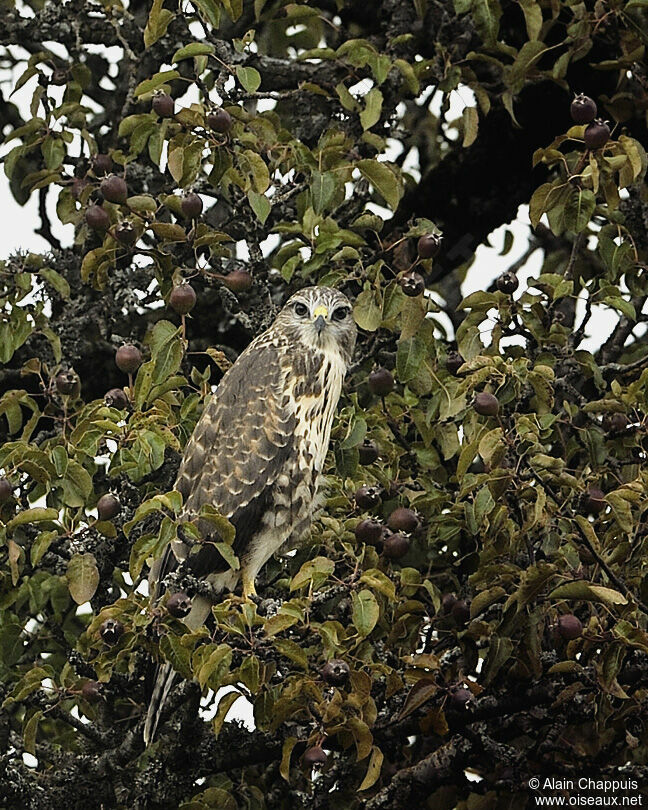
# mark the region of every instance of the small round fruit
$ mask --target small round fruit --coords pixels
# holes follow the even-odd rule
[[[230,290],[237,293],[244,292],[250,289],[253,283],[253,277],[249,272],[241,270],[234,270],[222,279],[225,286]]]
[[[232,127],[232,119],[230,114],[226,110],[220,109],[208,113],[206,121],[209,127],[214,131],[224,134],[228,133]]]
[[[174,100],[170,95],[159,89],[154,93],[152,101],[152,109],[157,115],[163,118],[173,117],[174,113]]]
[[[196,219],[202,214],[203,208],[203,202],[200,196],[195,193],[189,193],[181,200],[181,209],[184,216],[189,219]]]
[[[519,282],[515,274],[510,272],[505,272],[499,276],[496,282],[497,289],[504,294],[511,295],[519,288]]]
[[[454,593],[444,593],[441,598],[441,609],[444,614],[449,614],[458,600]]]
[[[111,520],[119,514],[121,510],[121,504],[117,497],[111,494],[105,494],[100,497],[97,503],[98,518],[102,521]]]
[[[195,306],[197,299],[196,293],[194,289],[189,283],[185,282],[173,288],[169,298],[169,303],[173,310],[180,315],[184,315],[190,312]]]
[[[303,763],[309,766],[322,765],[326,763],[328,759],[327,754],[321,746],[314,746],[308,748],[303,755]]]
[[[322,677],[325,682],[332,686],[343,686],[348,682],[350,674],[350,667],[344,660],[338,659],[332,659],[326,663],[322,670]]]
[[[369,545],[375,545],[382,540],[384,527],[382,523],[372,518],[368,518],[359,522],[354,530],[356,539],[359,543],[363,543]]]
[[[357,506],[361,509],[370,509],[376,507],[381,501],[381,490],[376,486],[368,486],[366,485],[359,488],[353,496]]]
[[[93,156],[91,160],[91,168],[96,176],[104,176],[112,172],[113,168],[113,161],[109,154],[98,154]]]
[[[127,247],[132,247],[137,240],[137,234],[135,229],[129,221],[124,221],[115,228],[114,235],[116,240],[121,244]]]
[[[446,369],[454,375],[458,372],[459,368],[463,365],[465,361],[463,357],[457,352],[452,352],[448,353],[446,361]]]
[[[0,478],[0,505],[6,503],[12,498],[13,494],[13,489],[9,481],[5,478]]]
[[[81,688],[81,695],[88,703],[97,703],[102,697],[103,688],[101,683],[97,681],[87,681]]]
[[[425,282],[423,277],[419,273],[411,271],[402,276],[399,280],[399,284],[405,295],[409,297],[416,297],[422,294],[425,289]]]
[[[88,179],[84,177],[75,177],[72,181],[70,185],[70,192],[73,198],[78,201],[81,197],[83,190],[91,183]]]
[[[358,460],[360,465],[365,466],[372,464],[379,458],[379,451],[375,443],[369,439],[365,439],[362,444],[358,448],[359,457]]]
[[[419,525],[419,519],[414,511],[405,507],[397,507],[390,515],[387,521],[388,527],[395,532],[401,532],[412,533]]]
[[[51,85],[60,86],[66,84],[68,76],[67,71],[63,69],[55,69],[51,75],[49,80]]]
[[[94,230],[101,231],[106,231],[110,225],[110,217],[107,211],[98,205],[91,205],[86,209],[85,218],[87,225]]]
[[[368,378],[368,386],[372,394],[383,397],[387,395],[393,391],[395,383],[394,378],[391,372],[382,367],[371,372]]]
[[[139,368],[142,363],[142,355],[139,349],[135,346],[131,344],[125,344],[118,349],[115,356],[115,361],[117,366],[122,372],[132,374]]]
[[[486,392],[481,392],[476,395],[473,402],[473,409],[479,414],[485,416],[497,416],[499,409],[499,400],[493,394]]]
[[[470,619],[470,604],[464,599],[460,599],[455,602],[450,612],[455,622],[461,626],[466,625]]]
[[[419,238],[417,245],[418,254],[420,258],[427,259],[436,257],[440,251],[442,238],[441,235],[433,233],[425,235]]]
[[[78,377],[73,371],[63,371],[56,375],[55,382],[57,392],[63,395],[69,395],[73,393],[78,382]]]
[[[127,408],[129,404],[129,401],[123,389],[117,388],[112,388],[104,396],[104,401],[107,406],[122,410]]]
[[[598,150],[605,146],[610,137],[610,129],[607,123],[600,119],[596,119],[586,127],[584,134],[584,141],[587,148],[591,150]]]
[[[449,699],[452,707],[459,710],[464,709],[469,702],[473,699],[473,695],[471,691],[464,687],[454,687],[449,694]]]
[[[119,620],[108,618],[100,625],[100,635],[104,642],[111,646],[117,643],[124,631],[124,626]]]
[[[594,486],[590,486],[587,491],[585,497],[584,505],[587,512],[596,515],[601,513],[606,508],[605,495],[599,487]]]
[[[622,413],[615,413],[610,416],[609,423],[609,431],[614,434],[620,433],[625,431],[630,423],[628,417]]]
[[[578,124],[587,124],[594,120],[597,114],[597,105],[593,99],[581,93],[576,95],[571,104],[570,109],[570,113],[573,121]]]
[[[100,186],[100,190],[105,200],[117,204],[124,204],[128,196],[128,187],[124,179],[116,175],[109,175],[102,180]]]
[[[176,618],[184,618],[190,613],[192,606],[192,599],[184,592],[176,592],[170,596],[166,603],[166,608],[170,615]]]
[[[396,560],[400,559],[406,555],[410,547],[410,543],[409,539],[406,535],[399,533],[390,534],[384,541],[382,554],[389,559]]]
[[[579,618],[572,614],[564,614],[559,617],[557,624],[558,631],[561,637],[565,640],[573,640],[582,636],[583,626]]]

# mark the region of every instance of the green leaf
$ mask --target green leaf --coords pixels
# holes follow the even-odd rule
[[[599,602],[605,604],[609,607],[613,607],[616,605],[625,605],[629,602],[624,595],[613,589],[601,586],[594,585],[583,580],[577,580],[560,585],[549,594],[549,599],[556,599],[579,600]]]
[[[564,227],[576,233],[585,230],[594,212],[596,205],[596,197],[592,191],[588,189],[573,189],[569,196],[565,207],[564,216]]]
[[[477,107],[467,107],[464,108],[462,117],[463,119],[463,131],[464,133],[462,146],[466,147],[470,146],[476,140],[478,132],[479,118]]]
[[[312,171],[311,196],[313,209],[316,214],[323,214],[327,209],[329,202],[333,199],[337,186],[337,180],[334,172],[321,172],[317,170]]]
[[[76,554],[70,559],[67,569],[66,577],[70,594],[75,602],[80,605],[90,600],[94,595],[99,584],[100,578],[95,557],[90,553]]]
[[[162,637],[159,647],[166,660],[172,665],[174,670],[180,674],[184,679],[191,680],[193,676],[190,661],[190,653],[188,649],[182,645],[181,638],[170,633],[168,633]]]
[[[163,8],[164,0],[153,0],[152,6],[144,32],[144,44],[147,49],[166,34],[168,26],[175,15],[173,12]]]
[[[239,82],[248,93],[255,93],[258,89],[261,83],[261,77],[259,72],[255,68],[239,66],[238,65],[235,69],[236,76]]]
[[[45,279],[64,299],[68,299],[70,295],[70,286],[66,279],[55,270],[48,267],[40,270],[39,275]]]
[[[502,12],[498,0],[473,0],[472,5],[472,13],[476,28],[485,45],[489,47],[495,46],[499,31],[499,23]]]
[[[375,160],[360,160],[356,165],[362,174],[381,195],[393,210],[397,209],[403,191],[401,182],[393,170],[386,163]]]
[[[353,316],[356,323],[361,329],[372,332],[378,329],[382,321],[382,308],[378,291],[371,289],[366,289],[357,296],[353,311]]]
[[[44,140],[42,147],[42,151],[45,161],[46,168],[52,171],[58,168],[61,164],[66,154],[66,147],[64,142],[60,138],[50,135]]]
[[[374,87],[369,91],[365,97],[365,108],[360,114],[360,119],[363,130],[368,130],[380,120],[383,102],[383,96],[380,90]]]
[[[396,370],[398,380],[403,383],[408,382],[414,379],[418,373],[425,358],[427,350],[427,343],[419,333],[413,337],[405,340],[401,340],[398,345],[396,359]]]
[[[221,9],[216,0],[194,0],[194,2],[204,19],[214,27],[217,28],[220,26],[220,13]]]
[[[135,89],[135,97],[139,97],[151,93],[155,90],[163,85],[168,83],[180,76],[178,70],[166,70],[156,74],[150,79],[142,81]],[[122,125],[129,119],[124,119],[120,125],[119,135],[128,134],[122,131]],[[151,118],[150,114],[146,114],[145,118]],[[129,116],[129,118],[133,118],[137,116]]]
[[[289,736],[285,739],[282,748],[282,755],[279,769],[279,773],[286,782],[289,782],[291,754],[298,740],[296,737]]]
[[[352,621],[361,636],[368,636],[374,628],[378,620],[380,614],[380,610],[376,599],[373,593],[367,589],[352,594]]]
[[[257,193],[254,189],[250,189],[247,194],[249,203],[256,216],[263,225],[266,221],[272,208],[270,200],[263,194]]]
[[[215,50],[214,46],[203,42],[194,42],[177,50],[172,59],[172,63],[176,63],[181,61],[187,59],[202,55],[209,55],[213,54]]]
[[[368,789],[376,783],[380,777],[384,756],[381,750],[377,746],[373,745],[370,761],[364,778],[361,784],[358,788],[358,791],[363,791]]]
[[[7,525],[7,530],[10,531],[16,527],[22,525],[33,523],[57,520],[59,516],[58,510],[53,508],[35,507],[25,510],[17,514]]]

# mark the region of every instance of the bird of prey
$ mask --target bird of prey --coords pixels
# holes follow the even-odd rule
[[[194,520],[203,540],[213,535],[213,527],[206,520],[195,520],[203,504],[212,505],[235,526],[233,549],[240,561],[240,571],[231,570],[211,542],[197,543],[192,548],[180,539],[172,541],[161,558],[152,565],[149,582],[154,601],[160,600],[163,578],[177,567],[209,582],[214,593],[234,589],[240,576],[244,598],[255,594],[255,580],[261,568],[279,548],[296,544],[307,532],[317,500],[317,483],[329,446],[331,426],[357,336],[348,298],[336,289],[315,286],[300,290],[289,299],[269,329],[255,338],[227,372],[209,400],[184,451],[175,486],[183,496],[183,520]],[[145,723],[144,738],[147,745],[154,736],[163,705],[176,677],[171,664],[159,665]],[[195,596],[185,622],[192,630],[202,626],[213,604],[204,596]]]

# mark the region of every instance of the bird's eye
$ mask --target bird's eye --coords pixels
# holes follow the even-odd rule
[[[294,311],[296,315],[300,317],[304,317],[308,315],[308,307],[304,304],[299,302],[294,305]]]
[[[341,321],[347,318],[350,313],[350,308],[343,306],[335,309],[332,316],[333,320]]]

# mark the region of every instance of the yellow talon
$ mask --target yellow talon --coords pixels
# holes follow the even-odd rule
[[[242,582],[243,598],[246,600],[250,600],[250,597],[256,596],[256,592],[254,580],[244,576]]]

